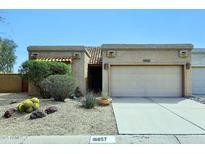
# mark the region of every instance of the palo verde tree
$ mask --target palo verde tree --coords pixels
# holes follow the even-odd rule
[[[0,72],[7,73],[11,72],[13,71],[13,67],[15,63],[16,59],[15,51],[17,46],[13,40],[5,39],[0,37]]]

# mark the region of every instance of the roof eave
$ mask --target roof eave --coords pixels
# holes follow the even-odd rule
[[[193,45],[191,44],[104,44],[101,46],[102,50],[111,49],[121,50],[124,49],[128,50],[143,49],[184,49],[191,50],[193,49]]]
[[[37,51],[39,52],[43,51],[41,52],[48,51],[85,51],[85,50],[84,46],[28,46],[27,48],[28,52]]]

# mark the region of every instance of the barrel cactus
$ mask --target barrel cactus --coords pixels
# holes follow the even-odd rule
[[[40,102],[38,98],[34,97],[35,98],[30,99],[34,104],[37,103],[39,104]]]
[[[33,106],[34,110],[38,109],[40,106],[40,104],[38,103],[34,103]]]
[[[29,99],[27,99],[23,101],[23,105],[26,109],[32,107],[33,106],[33,102]]]
[[[30,113],[33,112],[33,108],[31,107],[27,108],[25,111],[26,113]]]
[[[40,107],[40,103],[38,98],[35,97],[31,99],[27,99],[21,102],[17,105],[17,108],[19,112],[24,112],[29,113],[33,112],[33,111],[38,109]]]
[[[20,112],[25,112],[25,109],[22,102],[17,105],[17,110]]]

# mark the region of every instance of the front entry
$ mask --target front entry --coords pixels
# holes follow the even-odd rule
[[[92,91],[98,93],[102,91],[102,65],[89,65],[88,68],[88,87],[89,91]]]

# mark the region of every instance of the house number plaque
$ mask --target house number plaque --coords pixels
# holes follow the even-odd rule
[[[112,144],[116,143],[115,136],[91,136],[90,139],[90,144]]]

